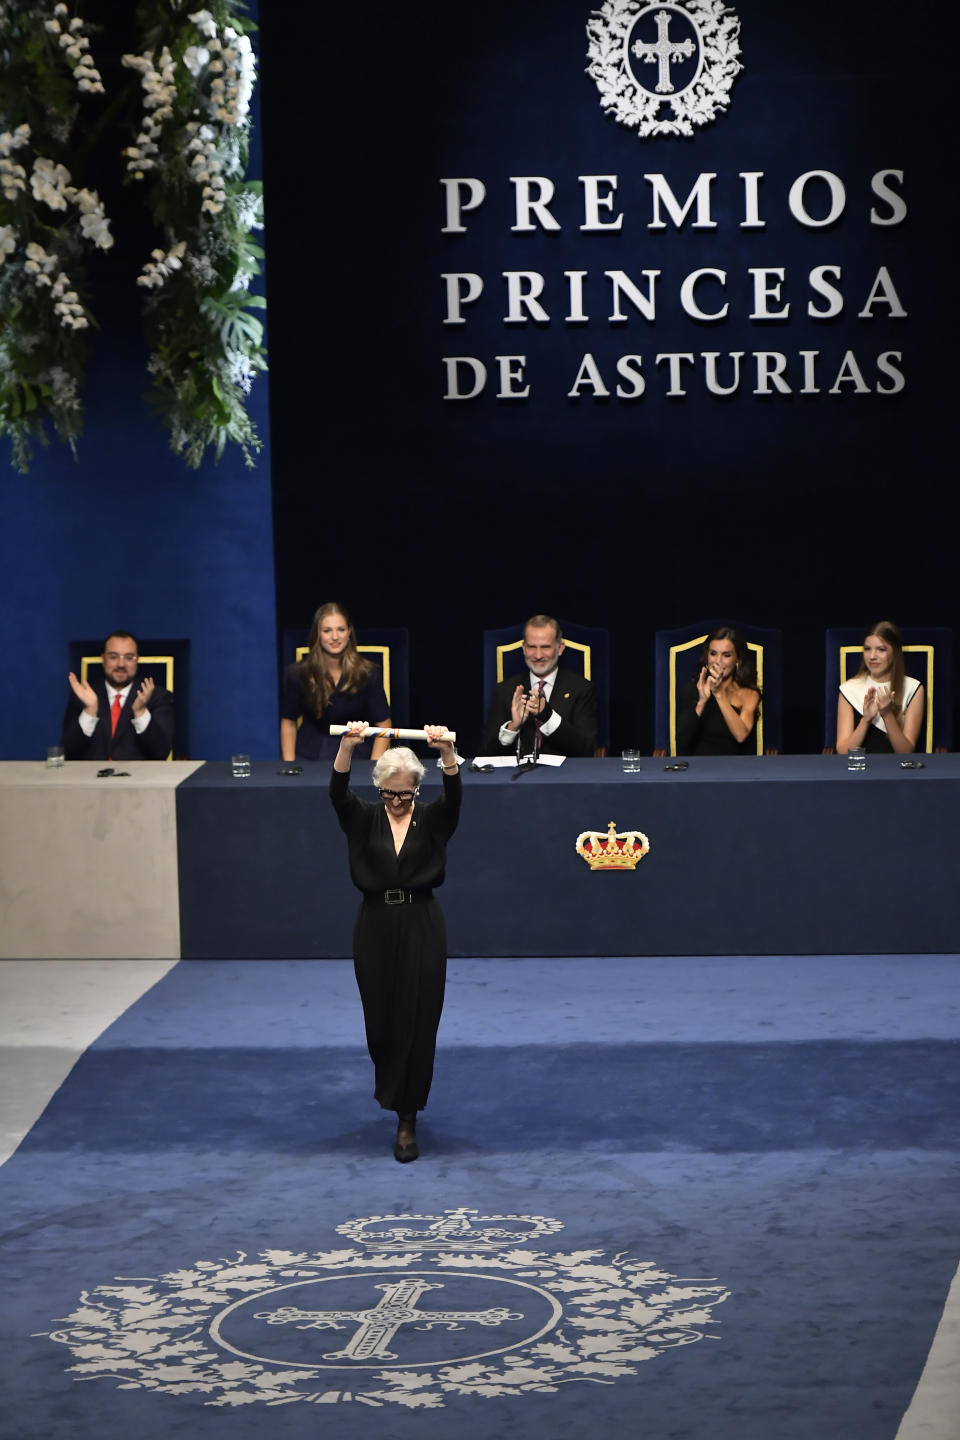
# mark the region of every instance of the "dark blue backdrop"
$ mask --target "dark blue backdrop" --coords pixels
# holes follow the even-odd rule
[[[704,614],[737,613],[786,630],[786,749],[820,748],[823,628],[891,615],[904,623],[953,622],[954,608],[940,581],[954,544],[942,512],[951,508],[948,259],[956,239],[944,220],[952,186],[941,160],[955,17],[859,0],[831,10],[740,0],[742,66],[727,113],[689,139],[644,139],[605,116],[586,66],[588,3],[572,0],[489,0],[481,6],[389,5],[373,0],[361,33],[346,11],[325,18],[322,84],[287,9],[265,17],[264,54],[285,93],[265,92],[279,118],[267,156],[272,218],[273,405],[279,613],[287,624],[302,623],[315,604],[335,594],[352,603],[358,620],[410,626],[415,718],[436,713],[475,733],[480,711],[479,631],[542,608],[613,629],[614,745],[652,742],[652,631]],[[784,351],[794,394],[756,396],[748,358],[740,394],[725,400],[706,393],[699,364],[683,398],[665,398],[660,351]],[[442,356],[527,355],[528,400],[494,399],[495,375],[476,401],[444,402]],[[714,230],[653,229],[647,172],[663,172],[680,199],[701,172],[714,171]],[[793,180],[811,168],[836,172],[847,188],[846,212],[829,228],[806,228],[790,215],[785,197]],[[641,400],[567,398],[583,352],[593,352],[612,390],[614,357],[642,353],[649,388]],[[612,325],[605,269],[661,270],[657,318]],[[689,319],[676,298],[683,276],[706,264],[728,271],[729,318],[712,324]],[[512,175],[551,177],[560,232],[514,234]],[[873,388],[879,352],[901,350],[907,383],[902,394],[826,394],[849,348]],[[582,174],[619,176],[620,233],[583,234]],[[543,273],[548,322],[505,325],[507,268]],[[785,266],[789,321],[750,321],[749,266]],[[441,176],[483,179],[488,199],[465,219],[466,234],[445,235]],[[871,227],[871,175],[885,168],[904,170],[905,223]],[[829,322],[806,316],[811,267],[841,265],[845,311]],[[444,325],[443,271],[475,271],[486,285],[463,325]],[[888,267],[908,316],[858,319],[880,264]],[[296,97],[309,87],[317,168],[289,141]],[[565,269],[586,270],[587,324],[566,325]],[[762,230],[743,229],[741,171],[761,171]],[[799,395],[799,350],[819,350],[819,396]],[[309,196],[322,206],[315,250],[305,248],[303,222]],[[720,291],[707,281],[698,294],[709,310]],[[811,211],[824,205],[825,187],[810,187]]]
[[[115,164],[102,183],[130,286],[102,282],[99,341],[79,466],[58,450],[40,455],[28,480],[4,471],[1,755],[33,757],[57,737],[69,639],[120,623],[147,634],[191,639],[193,755],[276,754],[277,628],[303,627],[318,602],[341,597],[363,623],[410,628],[413,721],[445,717],[472,744],[481,723],[480,631],[544,608],[613,632],[613,746],[652,744],[653,631],[706,614],[735,613],[785,630],[784,748],[815,751],[822,742],[822,630],[890,615],[905,624],[955,623],[955,601],[943,582],[953,551],[950,259],[956,247],[948,143],[957,16],[949,9],[903,11],[890,0],[854,0],[832,10],[740,0],[742,64],[728,112],[690,139],[643,140],[605,115],[586,67],[588,4],[577,0],[488,0],[481,6],[367,4],[363,18],[301,0],[261,15],[263,154],[269,225],[272,481],[269,457],[250,475],[236,457],[187,474],[141,406],[145,358],[128,295],[150,234]],[[747,360],[741,392],[725,400],[705,393],[699,364],[684,398],[667,398],[657,352],[782,350],[796,388],[797,352],[818,349],[823,390],[851,348],[872,386],[878,352],[902,350],[903,394],[753,395]],[[526,354],[529,400],[443,401],[443,355]],[[713,171],[716,230],[651,230],[647,172],[663,172],[680,198],[702,172]],[[824,167],[846,183],[848,208],[828,229],[807,229],[789,215],[785,193],[800,173]],[[583,352],[592,352],[610,384],[614,356],[642,353],[649,389],[641,400],[567,398]],[[660,269],[658,318],[611,326],[605,269]],[[544,175],[556,182],[557,233],[513,234],[511,175]],[[705,264],[728,270],[729,318],[713,324],[690,320],[676,299],[681,278]],[[582,174],[618,175],[622,233],[582,234]],[[540,271],[550,322],[507,326],[504,269]],[[749,321],[749,266],[785,266],[789,322]],[[478,176],[489,191],[463,235],[443,235],[442,176]],[[871,227],[871,174],[901,168],[909,212],[902,226]],[[464,326],[443,326],[443,271],[478,272],[486,287]],[[840,264],[845,311],[832,322],[807,318],[809,269]],[[908,317],[857,319],[879,264],[888,265]],[[129,44],[129,8],[104,2],[89,9],[108,24],[98,50],[109,66]],[[740,171],[762,171],[763,230],[742,230]],[[585,269],[588,324],[567,325],[563,270]],[[259,381],[251,403],[266,434],[267,383]],[[708,309],[719,291],[706,281],[698,294]]]

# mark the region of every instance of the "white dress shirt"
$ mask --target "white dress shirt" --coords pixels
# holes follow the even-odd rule
[[[119,690],[112,686],[109,681],[105,681],[105,685],[108,703],[108,716],[112,711],[114,697],[119,695],[122,708],[125,704],[133,682],[129,682],[123,689]],[[99,714],[91,717],[84,708],[80,710],[79,721],[81,729],[88,738],[93,735],[100,718]],[[141,716],[132,716],[132,724],[136,734],[142,734],[149,725],[151,717],[150,710],[146,708]]]

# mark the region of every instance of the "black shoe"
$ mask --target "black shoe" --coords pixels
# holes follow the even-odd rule
[[[415,1132],[416,1119],[415,1115],[398,1115],[398,1131],[393,1150],[394,1158],[400,1163],[408,1163],[417,1159],[419,1155]],[[409,1133],[409,1139],[401,1141],[400,1135],[401,1128]]]

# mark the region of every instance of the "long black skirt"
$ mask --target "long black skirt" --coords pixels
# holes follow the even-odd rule
[[[432,1080],[437,1031],[442,1011],[446,972],[446,931],[443,913],[436,899],[420,903],[391,906],[361,904],[354,927],[354,966],[363,1008],[368,1049],[375,1068],[375,1098],[383,1108],[406,1114],[425,1108]]]

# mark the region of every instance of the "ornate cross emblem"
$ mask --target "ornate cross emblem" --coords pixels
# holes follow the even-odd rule
[[[387,1348],[401,1325],[420,1322],[418,1329],[430,1329],[435,1324],[445,1324],[451,1329],[460,1329],[464,1322],[496,1327],[508,1320],[523,1319],[522,1313],[510,1311],[504,1307],[492,1307],[482,1312],[418,1310],[418,1301],[426,1291],[445,1288],[441,1285],[413,1278],[378,1285],[374,1288],[384,1292],[383,1298],[373,1307],[361,1310],[308,1311],[289,1306],[266,1312],[256,1312],[254,1318],[264,1320],[269,1324],[296,1324],[298,1329],[341,1329],[341,1322],[354,1323],[359,1327],[345,1348],[324,1354],[325,1361],[340,1359],[362,1361],[373,1359],[391,1360],[399,1358]]]
[[[351,1248],[308,1251],[271,1250],[198,1261],[157,1278],[117,1279],[83,1292],[75,1310],[56,1321],[49,1338],[67,1347],[74,1380],[138,1386],[176,1402],[199,1392],[213,1405],[355,1405],[442,1408],[445,1404],[527,1396],[562,1395],[568,1382],[610,1384],[612,1378],[637,1375],[639,1363],[714,1333],[713,1309],[729,1295],[717,1281],[674,1277],[651,1257],[637,1258],[578,1246],[555,1253],[535,1242],[564,1228],[551,1217],[484,1213],[462,1208],[439,1215],[410,1213],[351,1218],[336,1229],[356,1243]],[[400,1264],[426,1263],[425,1270],[370,1269],[372,1254],[402,1253]],[[323,1357],[317,1353],[327,1330],[346,1332],[346,1347]],[[420,1308],[425,1292],[446,1289],[449,1308]],[[322,1284],[333,1284],[328,1308],[311,1308]],[[399,1331],[403,1355],[399,1361],[389,1348]],[[483,1308],[479,1297],[507,1300],[507,1305]],[[470,1302],[477,1295],[477,1309],[452,1308]]]
[[[655,43],[648,43],[637,39],[631,47],[632,53],[644,63],[650,64],[657,63],[659,67],[656,92],[662,94],[673,93],[674,87],[670,78],[670,65],[682,57],[690,57],[694,51],[694,44],[689,38],[680,42],[670,42],[668,33],[671,15],[663,9],[656,13],[657,39]]]
[[[740,71],[739,18],[722,0],[604,0],[587,23],[589,71],[600,92],[602,109],[619,123],[635,130],[640,139],[670,135],[694,136],[695,128],[712,123],[729,104],[732,85]],[[697,38],[671,41],[670,25],[673,18],[688,23]],[[657,80],[655,89],[637,80],[641,65],[657,65]],[[636,30],[646,27],[651,15],[656,20],[656,40],[634,38]],[[686,74],[674,84],[672,73],[681,60],[696,57],[695,62],[686,67]]]

